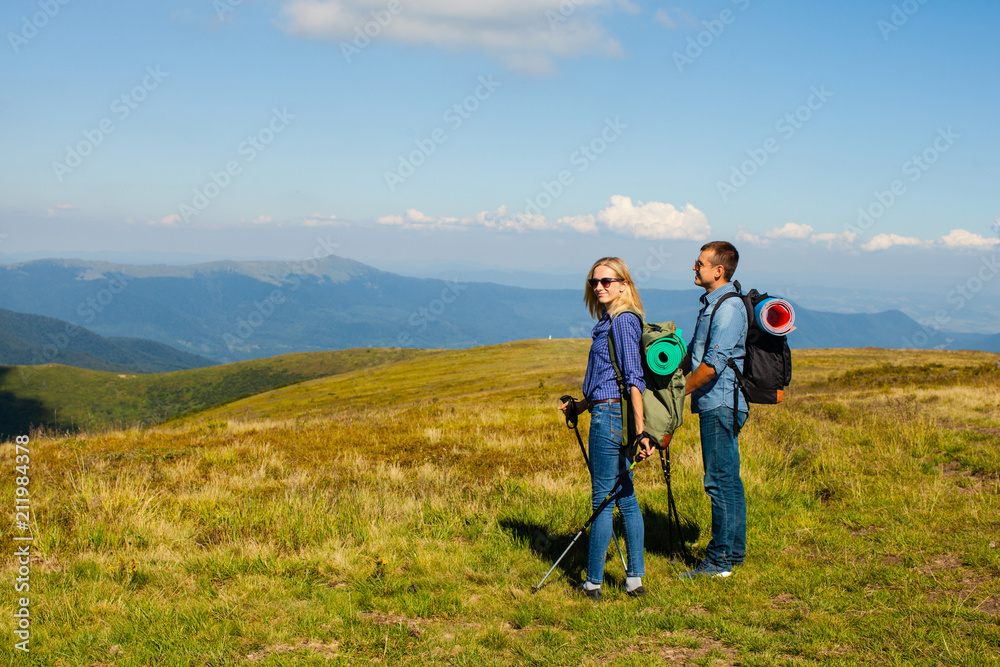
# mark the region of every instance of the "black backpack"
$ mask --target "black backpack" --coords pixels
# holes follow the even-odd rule
[[[754,289],[743,295],[739,281],[733,281],[736,291],[725,294],[716,303],[711,314],[705,350],[709,349],[709,340],[712,322],[719,307],[727,298],[741,298],[747,312],[748,326],[745,342],[744,366],[742,372],[738,368],[734,359],[730,358],[727,365],[734,370],[737,381],[734,386],[733,411],[738,409],[737,387],[741,390],[748,403],[775,404],[783,401],[783,390],[790,384],[792,367],[791,355],[786,336],[775,335],[767,331],[756,321],[755,312],[758,304],[771,297],[767,293],[761,294]],[[736,420],[734,414],[734,434],[736,429]]]

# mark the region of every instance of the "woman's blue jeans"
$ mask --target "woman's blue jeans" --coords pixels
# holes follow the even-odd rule
[[[746,507],[744,489],[740,474],[740,457],[738,435],[747,417],[747,412],[736,412],[736,435],[734,435],[732,408],[725,405],[699,413],[701,443],[705,473],[704,487],[711,500],[712,518],[712,537],[707,548],[707,559],[718,565],[728,567],[742,563],[745,557],[746,541]]]
[[[628,577],[644,577],[644,523],[634,491],[631,472],[616,494],[614,503],[609,503],[590,526],[587,580],[594,584],[602,584],[606,554],[612,538],[612,526],[614,505],[618,506],[623,520],[625,541],[627,550]],[[620,404],[603,403],[592,407],[589,436],[589,454],[591,467],[592,493],[592,509],[596,510],[631,463],[631,455],[622,446],[622,425]]]

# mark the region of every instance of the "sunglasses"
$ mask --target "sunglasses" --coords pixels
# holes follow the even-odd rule
[[[604,278],[600,279],[592,278],[587,281],[591,288],[596,288],[598,284],[602,285],[604,288],[608,288],[614,282],[626,282],[622,279]]]

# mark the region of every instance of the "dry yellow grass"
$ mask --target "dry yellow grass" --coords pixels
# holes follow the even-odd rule
[[[585,546],[572,553],[538,595],[528,593],[588,515],[588,478],[574,438],[555,410],[561,393],[577,393],[587,352],[585,341],[537,341],[435,354],[386,367],[288,387],[161,427],[31,441],[31,490],[38,531],[32,564],[34,664],[52,665],[417,663],[486,664],[587,664],[612,660],[629,664],[995,664],[1000,631],[1000,550],[989,545],[1000,539],[1000,373],[968,375],[997,354],[866,351],[796,351],[796,377],[785,405],[755,408],[742,438],[750,517],[750,560],[728,581],[681,584],[675,576],[686,567],[665,544],[666,495],[658,464],[640,466],[635,477],[647,524],[647,584],[652,594],[642,602],[626,599],[617,588],[621,574],[609,563],[607,603],[598,607],[569,593],[581,573]],[[674,489],[690,549],[700,554],[709,537],[695,419],[689,418],[673,442]],[[868,370],[890,364],[900,369],[896,384],[868,387]],[[14,469],[14,446],[0,446],[4,469]],[[13,499],[13,476],[0,479],[0,494]],[[17,565],[7,560],[0,575],[13,582]],[[12,554],[10,532],[0,547]]]

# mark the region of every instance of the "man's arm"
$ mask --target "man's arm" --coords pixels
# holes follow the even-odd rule
[[[714,345],[706,348],[702,362],[686,380],[686,395],[691,393],[712,380],[724,370],[736,344],[746,335],[746,320],[742,321],[742,326],[734,328],[733,324],[739,313],[745,314],[745,308],[737,299],[733,299],[734,305],[720,303],[709,334],[709,339]]]
[[[713,379],[716,374],[714,367],[705,363],[701,363],[697,369],[687,377],[686,381],[685,392],[686,395],[690,394]]]

